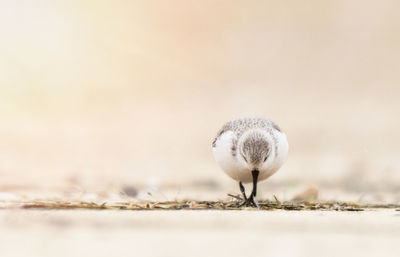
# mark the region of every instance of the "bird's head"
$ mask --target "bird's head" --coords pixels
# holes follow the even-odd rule
[[[269,162],[272,150],[272,141],[270,135],[266,131],[260,130],[250,130],[243,134],[239,140],[239,149],[240,157],[247,165],[251,170],[259,170],[264,165]]]

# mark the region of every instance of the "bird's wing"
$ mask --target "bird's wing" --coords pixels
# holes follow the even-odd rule
[[[224,133],[228,131],[232,131],[233,129],[232,124],[233,123],[229,122],[225,124],[219,131],[214,139],[212,143],[213,148],[214,147],[216,146],[216,142],[220,136],[224,134]]]
[[[281,128],[275,123],[273,121],[269,121],[271,122],[271,126],[274,127],[272,128],[280,132],[282,132]]]

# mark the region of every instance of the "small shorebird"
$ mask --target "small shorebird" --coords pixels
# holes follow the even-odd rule
[[[258,205],[254,198],[257,192],[257,183],[268,178],[278,170],[283,164],[287,156],[288,150],[288,144],[285,133],[273,122],[269,119],[257,118],[247,118],[243,119],[239,119],[228,122],[220,129],[212,144],[214,156],[217,162],[228,175],[239,182],[240,191],[243,195],[244,201],[242,205],[258,207]],[[247,198],[243,184],[253,182],[253,189],[251,195]]]

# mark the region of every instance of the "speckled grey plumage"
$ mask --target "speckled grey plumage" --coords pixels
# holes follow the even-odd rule
[[[282,131],[275,123],[268,119],[262,118],[242,118],[244,119],[239,119],[228,122],[220,129],[212,144],[215,148],[217,139],[224,133],[228,131],[235,132],[237,140],[232,143],[232,155],[236,157],[237,143],[238,139],[249,129],[261,129],[267,131],[272,137],[274,141],[275,149],[275,154],[277,154],[276,148],[277,144],[277,140],[272,130]],[[250,138],[248,142],[244,142],[243,147],[258,144],[264,143],[257,140],[257,134],[255,134],[253,138]],[[260,147],[249,147],[248,151],[249,150],[260,149],[263,149],[259,151],[268,151],[269,145],[262,147],[260,144]],[[251,161],[257,162],[262,161],[257,159]],[[252,156],[258,156],[257,154]]]

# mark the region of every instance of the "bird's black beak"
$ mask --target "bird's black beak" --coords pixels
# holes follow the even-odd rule
[[[252,169],[253,185],[253,189],[252,194],[255,198],[257,190],[257,185],[259,173],[259,170],[258,169],[254,169],[253,171]]]

